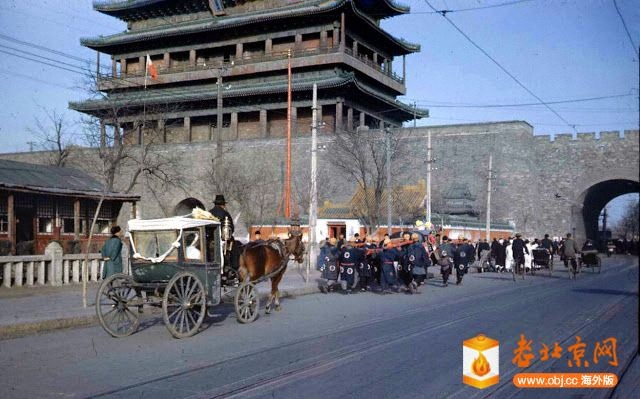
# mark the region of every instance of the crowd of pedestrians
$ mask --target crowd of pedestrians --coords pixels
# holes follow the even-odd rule
[[[519,233],[513,237],[501,238],[494,238],[490,243],[483,239],[473,243],[466,238],[460,237],[454,241],[451,237],[413,232],[403,234],[402,238],[392,239],[387,235],[380,241],[372,237],[363,238],[356,234],[348,240],[342,235],[338,238],[327,238],[322,244],[317,264],[322,273],[323,283],[320,289],[326,293],[340,288],[344,293],[349,294],[356,290],[365,291],[374,291],[384,294],[398,292],[417,293],[419,287],[425,284],[428,267],[438,267],[442,278],[441,287],[448,287],[450,277],[455,270],[455,284],[461,285],[464,277],[472,264],[478,267],[478,271],[512,272],[514,268],[517,273],[526,273],[534,267],[534,249],[545,249],[550,257],[558,255],[565,265],[575,267],[577,254],[597,251],[593,240],[587,240],[580,248],[570,233],[561,239],[545,234],[543,238],[526,239]],[[617,247],[624,248],[619,253],[637,254],[637,241],[628,245],[621,240]]]
[[[478,251],[491,249],[486,241],[479,243],[475,246],[464,237],[454,242],[449,237],[429,234],[425,236],[419,233],[403,233],[402,239],[391,239],[387,234],[380,242],[372,237],[362,238],[357,234],[348,240],[332,238],[327,238],[321,248],[317,263],[324,281],[321,287],[323,292],[330,292],[339,287],[344,293],[349,294],[355,290],[366,291],[375,291],[385,294],[397,292],[417,293],[419,287],[424,285],[428,275],[427,268],[433,266],[439,267],[442,277],[442,286],[447,288],[450,276],[455,269],[456,285],[461,285],[470,264],[476,259]]]

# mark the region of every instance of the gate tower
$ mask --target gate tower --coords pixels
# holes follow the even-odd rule
[[[396,96],[405,94],[405,56],[420,50],[420,46],[395,37],[380,27],[381,20],[410,12],[409,8],[386,0],[95,0],[94,10],[125,21],[128,27],[122,33],[82,39],[81,44],[96,51],[98,63],[96,86],[99,97],[70,103],[70,108],[99,118],[103,125],[123,131],[126,144],[153,143],[181,143],[285,137],[287,122],[287,58],[290,51],[292,68],[292,136],[310,135],[312,84],[318,84],[319,121],[323,134],[362,127],[376,128],[399,127],[407,120],[426,117],[428,112],[397,101]],[[145,79],[147,54],[158,72],[157,79]],[[104,63],[104,54],[110,57],[110,67]]]

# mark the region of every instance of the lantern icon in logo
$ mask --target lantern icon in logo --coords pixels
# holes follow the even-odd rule
[[[479,334],[475,337],[467,340],[463,342],[463,382],[468,385],[481,389],[486,388],[499,382],[499,342],[482,334]]]

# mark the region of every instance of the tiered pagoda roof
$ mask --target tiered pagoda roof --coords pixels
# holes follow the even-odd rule
[[[198,12],[208,12],[214,15],[221,15],[228,8],[252,2],[245,0],[182,0],[178,2],[170,0],[94,0],[94,6],[95,10],[122,20],[126,22]],[[391,0],[374,1],[360,0],[354,0],[363,11],[375,18],[380,19],[408,13],[410,9],[404,5],[398,4]],[[299,7],[308,4],[318,4],[328,3],[332,1],[320,0],[290,0],[291,8]]]
[[[156,105],[196,102],[216,99],[217,93],[217,84],[206,84],[187,88],[182,87],[160,88],[146,91],[124,92],[114,92],[109,95],[109,99],[97,99],[70,103],[69,107],[74,110],[100,116],[103,110],[111,111],[115,108],[125,107],[129,108]],[[292,82],[292,92],[310,92],[314,83],[321,89],[344,88],[373,97],[385,114],[392,116],[396,114],[399,119],[409,119],[413,117],[416,109],[380,92],[370,85],[357,79],[354,73],[330,70],[310,75],[294,75]],[[266,81],[262,79],[242,81],[238,84],[231,85],[225,92],[224,96],[227,101],[238,97],[272,94],[285,94],[287,90],[287,77],[283,76],[275,80]],[[429,113],[419,109],[419,116],[425,116]]]
[[[279,20],[292,18],[328,15],[339,9],[343,9],[350,12],[369,28],[371,35],[369,39],[385,46],[391,55],[404,55],[419,51],[421,46],[395,37],[379,27],[375,20],[369,12],[381,12],[378,8],[385,4],[394,4],[386,0],[374,2],[368,2],[360,0],[306,0],[287,6],[266,10],[253,11],[216,17],[212,16],[208,18],[167,24],[144,29],[134,30],[112,35],[81,39],[81,45],[109,54],[121,52],[123,46],[146,41],[145,47],[154,41],[160,43],[167,38],[238,28],[254,24],[269,23]],[[183,3],[167,0],[135,0],[122,2],[132,5],[127,10],[135,11],[134,5],[139,3],[139,7],[175,3]],[[159,17],[163,14],[158,10],[154,17]],[[185,3],[199,3],[195,0],[190,0]],[[148,18],[153,18],[152,14],[148,14]]]

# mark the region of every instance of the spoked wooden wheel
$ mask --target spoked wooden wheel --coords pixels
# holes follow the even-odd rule
[[[234,304],[235,304],[235,310],[237,318],[240,323],[248,323],[252,322],[257,318],[259,310],[259,299],[257,290],[254,284],[250,283],[242,283],[236,292]]]
[[[189,337],[197,333],[204,319],[206,311],[206,294],[202,283],[193,273],[187,272],[180,272],[173,277],[169,282],[164,292],[163,305],[163,318],[165,325],[171,334],[176,338],[184,338]]]
[[[111,276],[104,280],[97,292],[96,299],[96,312],[100,323],[104,330],[114,337],[124,337],[129,335],[137,330],[139,323],[136,307],[142,304],[141,299],[137,297],[136,291],[132,288],[133,282],[132,277],[119,273]]]

